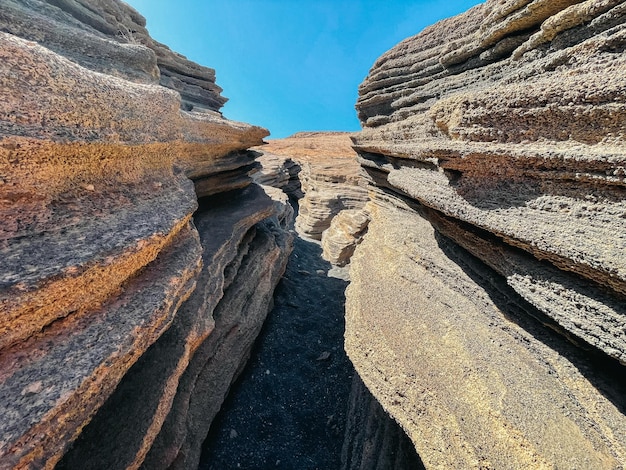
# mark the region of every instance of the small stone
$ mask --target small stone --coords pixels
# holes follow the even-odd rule
[[[316,360],[319,361],[324,361],[329,359],[331,355],[331,353],[327,351],[324,351],[318,356]]]
[[[30,384],[23,389],[21,393],[22,396],[28,395],[32,395],[37,394],[41,392],[43,388],[43,384],[42,381],[37,381]]]
[[[236,430],[235,429],[231,429],[230,432],[229,437],[230,435],[230,439],[234,439],[238,437],[238,434]]]

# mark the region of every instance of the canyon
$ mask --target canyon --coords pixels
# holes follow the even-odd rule
[[[0,417],[0,468],[197,469],[207,433],[222,433],[220,455],[228,454],[233,430],[210,427],[239,376],[256,375],[285,389],[284,378],[297,369],[328,370],[319,387],[338,385],[331,419],[314,411],[339,454],[318,457],[343,469],[462,468],[622,468],[626,461],[626,3],[618,0],[490,0],[403,41],[377,59],[360,87],[356,106],[361,132],[304,132],[266,143],[267,129],[226,119],[219,111],[226,101],[211,69],[194,63],[151,38],[141,14],[118,0],[0,0]],[[299,310],[303,322],[321,308],[333,336],[345,342],[346,357],[329,344],[302,363],[286,361],[279,368],[254,355],[261,372],[244,372],[257,337],[273,337],[275,347],[290,331],[260,333],[275,303],[268,325]],[[293,341],[306,348],[311,324]],[[249,392],[234,392],[240,403],[252,403]],[[297,452],[315,454],[304,441]],[[341,296],[346,285],[344,322]]]

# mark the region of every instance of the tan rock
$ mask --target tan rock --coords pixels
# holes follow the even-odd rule
[[[2,445],[0,449],[2,468],[53,468],[71,442],[113,391],[126,372],[171,324],[178,308],[194,289],[200,265],[200,244],[196,233],[188,224],[166,249],[130,283],[124,286],[123,292],[89,311],[72,314],[47,326],[42,332],[3,350],[0,362],[0,405],[3,418],[1,426]],[[33,381],[42,381],[42,386],[34,390]]]
[[[273,140],[261,147],[256,147],[260,151],[273,157],[266,157],[270,167],[277,163],[269,163],[269,158],[280,161],[280,157],[297,162],[300,168],[298,175],[303,196],[299,203],[299,212],[296,221],[296,229],[302,235],[315,239],[321,239],[322,232],[328,228],[333,217],[344,209],[356,209],[363,206],[367,198],[367,192],[360,184],[360,169],[356,159],[356,155],[351,146],[350,134],[343,132],[301,132],[285,139]]]
[[[198,465],[200,447],[232,381],[242,366],[267,314],[273,289],[282,274],[290,248],[291,238],[266,219],[275,213],[274,203],[255,185],[236,194],[203,205],[194,218],[203,248],[203,270],[197,280],[197,287],[189,299],[179,309],[172,325],[127,374],[108,401],[98,412],[60,464],[64,468],[166,468],[172,465],[181,447],[192,448],[195,452],[183,451],[183,469]],[[207,368],[207,363],[214,364],[213,376],[206,379],[197,379],[198,369]],[[213,414],[195,409],[199,407],[213,409]],[[189,408],[189,401],[200,403]],[[191,423],[189,429],[185,425],[185,419]]]
[[[626,223],[626,110],[624,42],[626,11],[622,2],[488,1],[405,40],[379,58],[361,86],[357,109],[365,129],[353,137],[361,165],[366,170],[372,198],[379,206],[362,245],[355,252],[348,295],[347,347],[359,373],[376,398],[409,433],[427,468],[619,468],[626,460],[622,370],[626,362]]]
[[[146,28],[146,20],[136,11],[125,3],[114,0],[59,0],[52,2],[37,0],[26,3],[15,0],[3,0],[0,21],[3,31],[38,43],[88,69],[143,83],[158,83],[177,92],[181,99],[181,107],[186,110],[217,112],[227,100],[219,94],[223,90],[215,84],[215,71],[192,62],[151,38]]]
[[[186,417],[179,405],[207,385],[195,376],[185,383],[189,369],[200,370],[211,360],[216,373],[206,379],[222,385],[214,388],[206,406],[218,408],[231,381],[246,359],[251,344],[262,323],[291,246],[285,227],[292,213],[283,200],[272,201],[248,176],[257,165],[248,147],[260,144],[267,130],[225,119],[217,111],[223,102],[212,70],[192,63],[149,38],[143,17],[120,1],[61,0],[57,2],[4,0],[0,2],[0,285],[0,468],[63,468],[140,468],[171,413]],[[197,450],[204,439],[211,415],[198,425],[175,432],[172,442]],[[185,451],[187,469],[197,465],[198,455]],[[177,453],[154,464],[150,468],[166,468]],[[186,383],[191,385],[191,393],[178,398]],[[241,335],[229,335],[237,327]]]
[[[289,157],[282,155],[276,155],[268,152],[264,152],[256,159],[261,166],[260,170],[252,175],[253,180],[259,184],[280,189],[290,196],[300,200],[303,196],[301,189],[301,184],[298,175],[301,170],[300,165]]]
[[[623,382],[614,375],[618,371],[605,362],[604,366],[533,319],[532,307],[519,299],[503,280],[489,274],[481,263],[435,232],[431,225],[417,214],[394,207],[373,208],[368,232],[352,259],[351,280],[347,293],[346,318],[346,349],[364,382],[383,406],[406,430],[427,468],[619,468],[626,455],[626,419],[615,399],[623,393]]]
[[[322,257],[333,264],[339,266],[345,266],[349,261],[356,247],[361,241],[363,236],[366,232],[369,221],[369,217],[366,209],[354,209],[340,211],[332,220],[329,228],[323,232],[321,241],[323,250]]]

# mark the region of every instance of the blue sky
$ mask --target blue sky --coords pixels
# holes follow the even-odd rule
[[[439,20],[464,11],[480,2],[475,0],[417,0],[413,1],[383,0],[165,0],[125,0],[147,18],[147,27],[154,38],[196,62],[216,69],[216,83],[224,89],[223,95],[230,99],[221,111],[227,118],[262,126],[271,130],[271,138],[282,138],[299,131],[326,130],[356,131],[360,128],[354,107],[358,87],[377,58],[400,41],[419,32],[425,27]]]

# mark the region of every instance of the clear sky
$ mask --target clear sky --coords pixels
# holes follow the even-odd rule
[[[223,95],[229,99],[222,111],[227,118],[262,126],[271,130],[271,138],[282,138],[299,131],[326,130],[357,131],[360,127],[354,107],[357,97],[357,88],[377,58],[400,41],[419,32],[425,27],[441,19],[462,12],[481,1],[472,0],[219,0],[125,0],[147,18],[147,27],[152,37],[199,64],[216,69],[217,84],[224,89]]]

